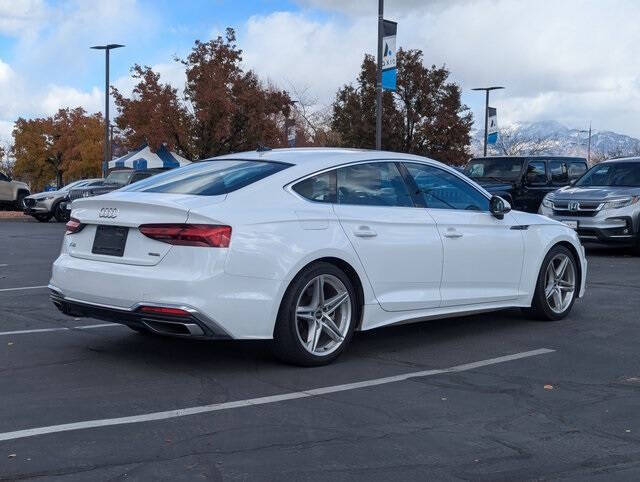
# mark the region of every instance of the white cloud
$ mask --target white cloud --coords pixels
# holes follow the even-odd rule
[[[59,109],[70,107],[83,107],[87,112],[91,113],[101,111],[104,104],[104,92],[94,86],[89,93],[84,91],[69,87],[54,85],[48,87],[44,97],[41,101],[42,110],[45,114],[50,115],[55,114]]]
[[[22,36],[31,35],[41,28],[42,24],[47,14],[47,10],[46,6],[42,0],[0,0],[0,33],[8,35]]]
[[[598,2],[540,0],[525,2],[518,0],[464,0],[427,2],[420,0],[387,2],[385,17],[398,21],[398,45],[423,50],[425,64],[446,65],[464,92],[463,100],[472,107],[477,121],[483,117],[483,96],[469,91],[472,87],[499,84],[508,89],[494,94],[491,101],[499,110],[501,121],[555,119],[570,125],[585,125],[591,118],[596,125],[640,137],[640,125],[635,121],[640,115],[640,68],[634,60],[640,55],[640,31],[629,26],[628,19],[640,17],[640,2],[633,0],[613,0]],[[297,14],[283,13],[252,17],[240,37],[247,64],[285,87],[288,81],[310,86],[324,103],[332,102],[333,94],[340,85],[354,81],[364,52],[375,53],[377,1],[371,0],[348,2],[341,0],[298,0],[299,5],[307,7]],[[338,11],[339,15],[316,15],[315,10]]]

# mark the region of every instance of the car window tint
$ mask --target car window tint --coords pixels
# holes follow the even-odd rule
[[[372,163],[358,164],[337,169],[337,181],[338,203],[343,204],[381,206],[390,206],[411,207],[413,203],[407,187],[396,165],[391,162]]]
[[[439,168],[423,164],[405,163],[407,170],[414,180],[424,201],[426,207],[437,209],[454,209],[484,211],[489,211],[489,199],[475,188],[454,174]]]
[[[311,201],[317,202],[334,203],[336,198],[336,172],[334,170],[314,176],[299,182],[292,187],[294,191],[303,197]]]
[[[547,184],[546,169],[546,163],[543,161],[530,161],[527,167],[526,181],[530,184]]]
[[[3,181],[8,182],[8,178],[2,173],[0,173],[0,181]]]
[[[568,184],[569,179],[566,162],[562,161],[549,161],[549,167],[551,175],[552,183],[557,184]]]
[[[568,168],[568,176],[570,180],[578,179],[580,177],[587,171],[587,167],[586,163],[580,162],[570,162]]]
[[[123,191],[187,194],[209,196],[226,194],[242,188],[289,167],[290,164],[274,162],[234,159],[195,162],[186,166],[155,175],[126,187]]]

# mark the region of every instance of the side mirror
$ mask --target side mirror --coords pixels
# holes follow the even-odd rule
[[[494,195],[490,200],[489,209],[492,215],[498,219],[502,220],[505,214],[511,211],[511,207],[509,203],[505,200],[499,196]]]

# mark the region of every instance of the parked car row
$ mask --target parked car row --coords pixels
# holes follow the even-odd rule
[[[464,170],[465,174],[477,182],[490,192],[502,196],[518,210],[542,214],[563,223],[576,230],[581,241],[612,245],[634,247],[640,254],[640,158],[628,158],[612,160],[600,163],[588,170],[586,159],[576,157],[530,156],[526,157],[487,157],[471,159]]]
[[[76,199],[85,198],[107,193],[151,176],[163,171],[162,169],[150,169],[139,171],[129,169],[113,170],[105,179],[100,178],[79,180],[68,184],[58,190],[48,191],[30,195],[27,184],[12,181],[0,172],[0,203],[6,198],[8,204],[23,210],[25,214],[32,216],[40,222],[48,222],[53,218],[60,223],[68,221],[71,210],[71,202]]]

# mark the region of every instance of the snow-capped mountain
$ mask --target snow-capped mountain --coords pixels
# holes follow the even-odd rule
[[[588,132],[577,129],[571,129],[556,121],[541,121],[528,123],[522,122],[500,128],[498,144],[489,147],[491,155],[571,155],[586,157],[588,148]],[[633,156],[640,155],[640,140],[626,135],[616,133],[611,131],[592,130],[591,149],[592,160],[614,157]],[[472,134],[472,151],[474,155],[481,155],[483,146],[483,131],[477,128]]]

